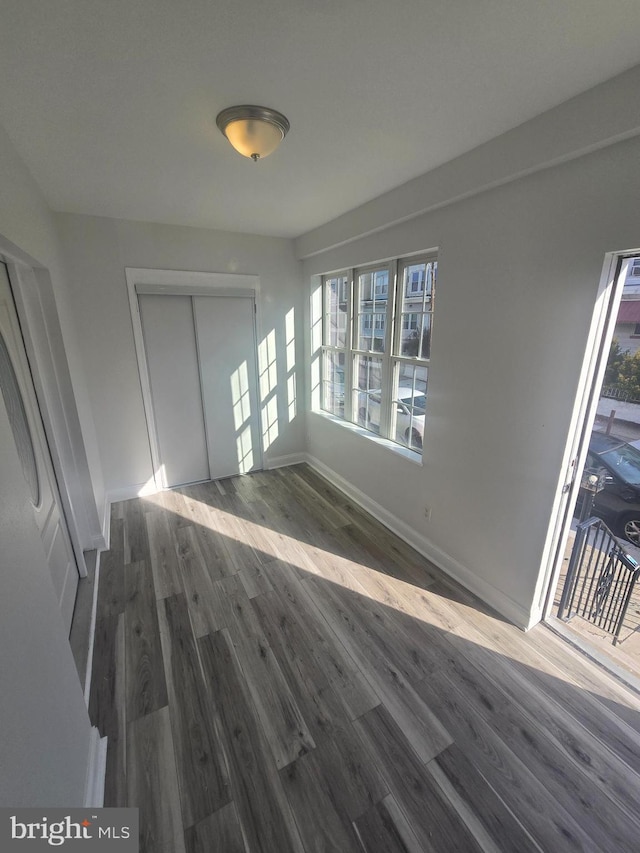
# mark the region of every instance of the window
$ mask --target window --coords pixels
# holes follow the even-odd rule
[[[411,270],[409,277],[408,286],[412,294],[421,293],[424,288],[424,279],[425,281],[424,269],[414,266]]]
[[[410,313],[411,314],[405,314],[402,319],[402,327],[404,331],[413,331],[417,330],[418,326],[418,319],[419,315]]]
[[[374,278],[375,296],[377,297],[386,298],[388,293],[388,273],[385,269],[374,274]]]
[[[640,258],[633,258],[631,264],[629,275],[632,277],[640,277]]]
[[[437,262],[434,257],[406,259],[352,270],[323,277],[323,305],[322,409],[420,453],[423,445],[428,372],[431,354],[431,337]]]
[[[322,407],[337,416],[344,417],[345,377],[346,354],[350,339],[348,324],[350,315],[350,293],[349,280],[345,274],[337,277],[325,277],[323,284],[323,301],[324,305],[323,324],[322,402]]]

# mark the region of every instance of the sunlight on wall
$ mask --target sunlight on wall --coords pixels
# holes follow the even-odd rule
[[[161,489],[166,486],[165,465],[161,464],[155,473],[142,487],[137,494],[140,497],[150,496],[157,493]]]
[[[237,437],[236,441],[237,449],[237,454],[240,473],[246,473],[252,469],[254,463],[253,456],[253,451],[250,425],[247,425],[240,433]]]
[[[236,433],[236,441],[238,468],[241,473],[245,473],[253,467],[253,452],[250,421],[251,411],[248,366],[245,360],[231,375],[230,381],[234,422]]]
[[[236,431],[240,430],[243,426],[250,418],[251,414],[248,372],[247,363],[243,362],[231,375],[231,387],[234,422]]]
[[[277,402],[277,396],[272,396],[262,408],[263,438],[265,451],[278,437],[279,433]]]
[[[287,375],[287,411],[289,424],[296,417],[296,389],[295,368],[296,364],[295,359],[295,309],[292,307],[285,317],[285,344]]]
[[[295,309],[292,307],[285,317],[285,333],[286,359],[287,373],[291,372],[295,367]]]
[[[288,418],[289,424],[296,417],[296,378],[293,372],[287,379]]]
[[[284,317],[283,327],[277,327],[280,334],[276,335],[276,328],[271,329],[258,345],[258,367],[263,449],[267,450],[279,436],[281,429],[280,419],[286,417],[289,423],[296,417],[297,408],[295,317],[295,309],[291,308]],[[283,377],[283,368],[287,369]],[[278,380],[278,368],[281,372]]]
[[[260,344],[258,353],[259,367],[260,398],[262,403],[276,389],[277,383],[277,361],[275,329],[272,329]]]
[[[263,339],[258,348],[258,359],[263,449],[266,451],[279,435],[277,405],[277,353],[275,329],[272,329]]]

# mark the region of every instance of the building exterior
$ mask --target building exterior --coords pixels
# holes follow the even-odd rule
[[[640,349],[640,258],[632,260],[625,282],[614,333],[614,337],[619,343],[622,350],[634,354]]]

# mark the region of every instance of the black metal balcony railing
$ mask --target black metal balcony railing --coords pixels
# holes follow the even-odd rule
[[[640,564],[624,550],[619,541],[600,518],[592,517],[578,524],[566,578],[558,610],[558,618],[568,622],[575,615],[581,616],[613,636],[613,644],[617,645],[640,570]]]

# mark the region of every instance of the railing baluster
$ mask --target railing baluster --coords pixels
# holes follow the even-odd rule
[[[612,612],[607,629],[609,633],[614,633],[616,624],[617,624],[622,606],[628,572],[624,564],[620,559],[621,553],[619,549],[616,578],[614,579],[612,601]]]
[[[623,550],[621,544],[601,519],[591,517],[577,525],[576,534],[558,610],[558,618],[568,621],[575,615],[582,616],[613,636],[613,643],[617,645],[640,570],[640,565]]]

